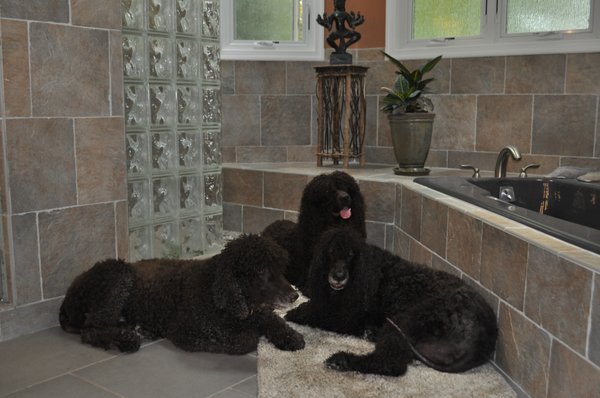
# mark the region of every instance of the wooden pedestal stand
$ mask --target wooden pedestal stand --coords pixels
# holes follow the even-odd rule
[[[365,135],[366,117],[365,78],[368,67],[349,65],[315,66],[317,77],[317,112],[318,116],[317,139],[317,166],[323,166],[323,159],[332,159],[335,166],[339,164],[340,158],[343,162],[343,167],[348,168],[351,159],[357,159],[360,166],[364,166],[365,158],[363,147]]]

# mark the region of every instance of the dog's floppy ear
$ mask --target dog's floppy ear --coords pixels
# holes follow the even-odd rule
[[[245,319],[250,315],[250,311],[246,304],[240,288],[230,268],[225,266],[218,269],[216,271],[215,279],[212,287],[213,293],[213,297],[216,307],[229,313],[240,319]]]

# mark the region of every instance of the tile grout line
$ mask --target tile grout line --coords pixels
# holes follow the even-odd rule
[[[78,368],[67,371],[30,384],[21,388],[17,388],[17,389],[9,392],[5,395],[0,396],[0,397],[9,397],[14,394],[31,388],[57,379],[69,375],[75,375],[71,372],[75,372],[86,368],[106,361],[111,360],[119,356],[120,355],[114,355],[109,357],[108,357],[98,361],[82,366]]]
[[[234,387],[239,385],[253,378],[257,378],[257,373],[254,374],[243,379],[233,384],[213,393],[207,396],[206,398],[210,398],[215,397],[219,394],[225,391],[232,389],[245,395],[251,396],[253,395],[251,395],[239,390],[236,390]]]
[[[8,397],[11,395],[48,382],[59,378],[68,375],[83,379],[83,378],[73,373],[114,359],[125,355],[127,354],[119,353],[87,364],[47,378],[30,384],[22,388],[17,389],[9,392],[5,395],[1,395],[0,398],[4,397]],[[164,339],[158,339],[145,344],[140,348],[148,347],[160,342]],[[117,396],[122,397],[121,394]]]
[[[107,392],[120,398],[127,398],[127,397],[109,389],[109,388],[102,386],[102,385],[95,382],[84,377],[70,372],[69,375],[95,387]]]

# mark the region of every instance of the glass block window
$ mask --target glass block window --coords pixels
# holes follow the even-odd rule
[[[129,0],[122,2],[124,97],[128,186],[128,203],[130,260],[157,257],[188,258],[220,250],[222,244],[222,189],[220,143],[221,139],[221,113],[219,20],[220,0]]]

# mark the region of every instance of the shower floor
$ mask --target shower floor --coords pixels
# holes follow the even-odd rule
[[[44,331],[0,343],[0,397],[21,398],[37,397],[52,398],[129,398],[178,397],[245,398],[257,396],[257,359],[255,354],[236,356],[217,354],[184,352],[165,339],[145,344],[138,352],[131,354],[122,354],[117,351],[106,351],[82,344],[78,335],[65,333],[58,326]]]

